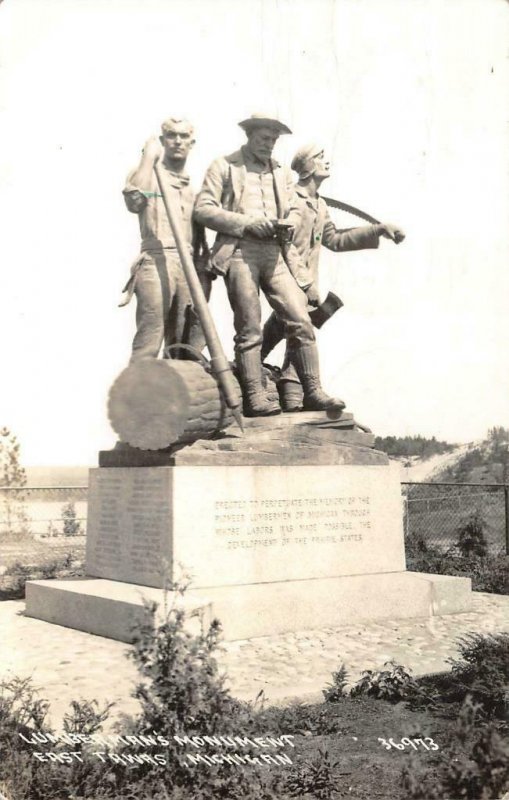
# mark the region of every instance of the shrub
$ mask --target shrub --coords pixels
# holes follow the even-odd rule
[[[417,684],[408,671],[402,666],[391,660],[383,665],[388,669],[364,671],[358,682],[352,687],[351,692],[352,697],[365,695],[393,702],[397,702],[412,697],[418,690]]]
[[[310,734],[318,736],[344,732],[344,724],[333,707],[332,702],[328,705],[316,704],[305,704],[301,702],[297,702],[290,705],[281,707],[271,707],[256,714],[259,727],[272,735],[288,734],[305,736]]]
[[[14,797],[18,800],[41,800],[67,798],[100,797],[96,792],[100,784],[108,785],[107,775],[109,767],[83,751],[82,762],[76,760],[71,763],[47,762],[37,760],[33,754],[35,749],[44,751],[44,744],[37,748],[30,744],[30,739],[35,732],[43,737],[54,736],[54,732],[47,722],[48,703],[40,699],[29,679],[15,679],[0,683],[0,781],[8,797]],[[108,714],[109,706],[100,711],[96,703],[80,703],[75,701],[64,720],[64,731],[89,735],[100,729]],[[53,753],[60,755],[70,746],[58,741],[50,746]],[[73,750],[81,750],[81,745],[73,745]]]
[[[256,721],[249,706],[231,699],[213,657],[219,639],[220,626],[216,621],[196,636],[185,630],[186,613],[174,605],[159,626],[154,626],[154,608],[139,633],[133,656],[144,679],[135,692],[142,706],[140,715],[130,722],[137,737],[156,734],[167,737],[168,747],[164,746],[165,764],[136,762],[137,743],[121,746],[116,752],[116,761],[95,758],[88,745],[72,747],[81,752],[81,760],[70,763],[41,762],[33,758],[33,746],[18,737],[20,732],[53,734],[46,722],[47,703],[37,700],[27,681],[15,682],[6,688],[6,696],[0,696],[0,784],[18,800],[37,800],[92,797],[97,800],[210,800],[217,797],[226,800],[270,800],[274,797],[289,798],[285,785],[285,771],[271,772],[261,760],[260,765],[194,764],[184,758],[186,752],[173,738],[176,734],[185,737],[215,735],[267,735],[266,731],[256,734]],[[96,704],[74,702],[64,720],[64,731],[89,735],[100,730],[110,709],[99,710]],[[263,751],[241,747],[240,754],[255,756]],[[70,747],[57,742],[50,747],[55,754]],[[129,727],[124,726],[122,736],[129,736]],[[147,752],[148,748],[140,745],[140,751]],[[189,745],[194,754],[199,752]]]
[[[474,555],[482,558],[487,555],[488,550],[487,543],[484,532],[486,527],[486,523],[479,509],[478,509],[469,516],[467,520],[462,522],[457,530],[458,537],[457,546],[461,554],[466,557]]]
[[[440,753],[438,762],[429,766],[426,772],[421,771],[415,757],[410,756],[410,762],[402,771],[402,785],[409,800],[442,800],[446,798],[459,798],[466,800],[498,800],[509,787],[509,746],[501,738],[493,722],[485,725],[479,717],[480,707],[467,696],[459,713],[456,726],[448,745]]]
[[[165,610],[161,621],[156,624],[155,607],[149,607],[147,620],[138,632],[132,656],[139,669],[141,681],[134,692],[141,705],[140,713],[122,724],[122,737],[134,735],[138,738],[128,745],[125,741],[112,752],[106,747],[86,744],[72,747],[81,752],[82,760],[73,764],[42,763],[33,760],[31,748],[16,736],[20,730],[49,732],[45,719],[47,704],[28,698],[24,715],[10,705],[3,714],[0,706],[0,747],[4,747],[0,761],[0,786],[5,785],[7,795],[20,800],[85,800],[217,800],[283,800],[304,796],[318,800],[332,800],[339,790],[340,772],[325,750],[314,761],[301,764],[295,750],[279,751],[294,757],[291,770],[275,769],[263,762],[234,765],[230,763],[191,763],[185,753],[221,753],[222,738],[237,736],[256,738],[303,730],[315,732],[335,712],[332,704],[316,708],[299,705],[289,709],[263,709],[241,703],[231,697],[218,668],[215,656],[220,643],[220,627],[217,621],[206,627],[199,616],[193,621],[178,602]],[[99,710],[96,704],[74,702],[64,721],[64,731],[89,735],[101,729],[110,709]],[[154,752],[165,756],[160,763],[140,763],[142,755],[153,752],[139,737],[156,735],[164,738]],[[231,747],[222,751],[255,758],[271,751],[256,749],[249,745],[238,748]],[[115,756],[115,760],[93,758],[96,748]],[[333,676],[340,688],[346,676],[341,667]],[[188,621],[200,622],[198,633],[190,633]],[[401,677],[401,669],[390,663],[393,673]],[[63,752],[59,743],[51,746],[54,752]],[[192,737],[199,737],[199,747],[193,747]],[[184,593],[176,587],[177,596]]]
[[[470,575],[472,579],[472,586],[475,591],[486,592],[505,595],[509,594],[509,557],[505,556],[493,556],[482,559],[475,559],[474,563],[470,566],[465,564],[462,568],[466,574]]]
[[[291,797],[310,795],[318,800],[331,800],[337,796],[336,790],[338,777],[337,768],[340,762],[331,762],[329,754],[326,750],[319,750],[318,756],[313,761],[298,766],[287,782],[286,787]]]
[[[62,507],[61,515],[63,522],[63,534],[66,536],[72,536],[79,535],[83,533],[81,522],[77,518],[75,505],[71,500]]]
[[[346,689],[348,674],[343,662],[338,670],[332,674],[332,684],[329,684],[322,692],[325,702],[332,703],[337,702],[347,695]]]
[[[149,735],[155,730],[170,743],[165,748],[166,764],[152,765],[141,773],[145,790],[164,785],[168,798],[208,800],[212,797],[264,800],[277,796],[285,797],[284,773],[263,774],[257,766],[249,766],[238,769],[227,763],[209,764],[193,764],[185,758],[186,750],[174,737],[191,737],[237,736],[254,737],[267,734],[266,730],[259,731],[259,720],[251,707],[232,698],[225,685],[226,677],[220,673],[215,655],[220,643],[221,627],[217,619],[205,627],[200,613],[187,614],[180,602],[186,587],[173,585],[177,600],[165,612],[161,624],[155,625],[156,606],[147,606],[147,619],[137,632],[131,654],[143,679],[133,692],[141,705],[141,713],[132,723],[136,735]],[[257,748],[243,747],[238,754],[255,758],[261,753]],[[193,617],[200,622],[200,631],[196,634],[190,633],[187,623]],[[207,754],[207,747],[200,752]]]
[[[501,594],[509,594],[509,557],[504,555],[491,555],[479,556],[474,554],[468,555],[458,555],[457,548],[452,548],[444,552],[428,544],[422,534],[415,534],[408,537],[405,547],[407,569],[418,572],[453,575],[471,577],[473,590],[477,591]]]
[[[77,561],[72,553],[68,553],[39,565],[26,565],[18,561],[8,567],[2,576],[2,588],[0,588],[0,599],[19,599],[25,597],[25,585],[27,581],[79,576],[83,574],[82,561]]]
[[[469,694],[479,705],[483,713],[490,717],[506,718],[509,707],[509,634],[484,635],[472,633],[459,639],[460,649],[460,659],[448,659],[451,666],[454,685],[465,695]]]
[[[459,657],[448,659],[452,672],[419,678],[417,682],[418,690],[414,696],[409,699],[412,708],[432,705],[442,713],[446,713],[447,706],[454,710],[454,704],[462,704],[468,696],[476,703],[478,716],[487,719],[507,719],[509,707],[509,634],[483,635],[473,633],[458,639],[460,653]]]

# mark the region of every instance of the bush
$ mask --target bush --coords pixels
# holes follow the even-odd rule
[[[347,693],[346,689],[348,674],[345,666],[343,662],[338,670],[332,674],[332,684],[329,684],[322,692],[325,702],[334,703],[345,697]]]
[[[54,732],[47,722],[48,703],[39,698],[29,679],[16,679],[0,683],[0,783],[8,796],[21,800],[41,800],[94,797],[100,800],[98,789],[101,784],[108,784],[108,765],[93,758],[78,745],[73,745],[73,750],[82,752],[82,762],[75,760],[70,763],[54,761],[39,761],[34,756],[34,746],[29,743],[34,733],[42,739],[54,736]],[[97,732],[108,715],[109,707],[99,711],[96,703],[80,703],[76,701],[64,719],[64,731],[88,735]],[[61,742],[51,743],[51,751],[58,756],[69,750],[69,746]],[[45,745],[36,748],[42,751]]]
[[[421,534],[415,534],[407,538],[405,547],[407,569],[418,572],[453,575],[472,578],[472,588],[476,591],[509,595],[509,557],[504,555],[487,555],[483,556],[458,554],[456,546],[444,552],[428,544]]]
[[[0,702],[0,783],[18,800],[59,800],[72,797],[76,800],[92,797],[96,800],[203,800],[270,800],[274,797],[289,798],[284,771],[271,772],[263,760],[240,766],[222,762],[193,764],[185,756],[186,750],[172,737],[237,736],[267,736],[267,730],[258,731],[256,715],[250,707],[232,699],[224,686],[224,677],[219,674],[214,654],[219,642],[220,626],[216,621],[195,636],[185,629],[187,614],[175,604],[166,614],[161,624],[155,627],[153,606],[137,638],[133,656],[143,679],[134,692],[141,704],[141,713],[122,729],[122,737],[130,736],[130,727],[137,737],[158,734],[159,750],[164,749],[163,763],[143,762],[139,753],[147,753],[148,746],[141,740],[119,746],[115,753],[115,760],[95,758],[90,748],[97,750],[97,745],[72,746],[81,751],[81,761],[61,764],[34,760],[32,747],[18,736],[20,732],[32,735],[34,731],[52,734],[45,721],[47,703],[37,700],[27,681],[5,687],[8,698]],[[88,735],[100,729],[108,714],[109,708],[99,711],[95,704],[74,702],[64,721],[64,731]],[[237,750],[244,758],[269,752],[248,745]],[[50,745],[53,752],[62,753],[62,745],[58,742]],[[195,749],[190,741],[188,751],[207,753],[207,749]],[[101,746],[106,755],[111,754],[107,747]]]
[[[458,537],[457,546],[462,556],[468,557],[471,556],[485,557],[488,551],[486,538],[484,532],[486,528],[486,523],[479,509],[478,509],[471,514],[467,520],[461,523],[457,530]]]
[[[502,739],[493,723],[485,724],[479,716],[480,708],[467,696],[459,713],[455,729],[448,745],[440,752],[438,763],[431,765],[425,773],[421,771],[415,757],[410,756],[410,763],[402,770],[402,785],[409,800],[444,800],[444,798],[471,800],[498,800],[509,787],[509,746]]]
[[[483,635],[472,633],[458,640],[460,645],[460,658],[448,659],[451,665],[453,682],[464,695],[470,694],[486,716],[507,719],[509,708],[509,634]]]
[[[376,671],[370,670],[364,671],[358,682],[351,688],[351,697],[366,695],[391,702],[397,702],[412,697],[418,690],[417,684],[408,671],[402,666],[392,660],[384,664],[385,669]]]
[[[276,736],[285,734],[310,736],[310,734],[318,736],[340,733],[344,732],[344,724],[334,709],[331,701],[328,705],[318,704],[305,704],[301,702],[295,702],[290,705],[281,707],[271,707],[257,713],[257,722],[260,728]]]
[[[418,690],[414,696],[410,698],[410,707],[415,708],[431,705],[442,713],[447,713],[445,708],[464,703],[468,696],[476,703],[478,716],[488,719],[508,720],[509,706],[509,634],[483,635],[473,633],[458,639],[460,657],[448,659],[452,672],[419,678],[416,682]]]
[[[339,762],[331,762],[329,754],[326,750],[319,750],[318,756],[310,763],[299,765],[287,783],[287,789],[291,797],[310,795],[318,800],[331,800],[337,796],[336,790],[338,773],[337,769]]]
[[[72,552],[38,565],[26,565],[18,561],[10,565],[2,575],[0,591],[0,599],[20,599],[25,597],[25,585],[27,581],[82,576],[83,568],[81,561],[76,561]]]
[[[73,536],[83,534],[83,531],[81,523],[77,518],[75,505],[71,500],[67,503],[63,505],[61,514],[63,522],[63,534],[66,536]]]

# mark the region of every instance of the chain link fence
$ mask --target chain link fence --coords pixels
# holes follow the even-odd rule
[[[87,507],[88,487],[0,487],[0,535],[33,535],[44,538],[61,535],[75,535],[85,533]]]
[[[488,553],[492,555],[503,554],[509,555],[509,486],[502,484],[430,483],[417,483],[403,482],[402,487],[405,513],[404,520],[405,538],[407,542],[421,538],[425,544],[443,552],[457,545],[461,533],[474,518],[481,526],[486,542]]]
[[[497,484],[425,483],[402,482],[402,491],[404,502],[404,529],[407,542],[421,538],[426,544],[444,552],[458,543],[460,532],[474,516],[481,522],[489,554],[509,554],[509,485]],[[11,560],[32,544],[53,551],[64,550],[71,545],[84,549],[88,490],[86,486],[73,487],[32,487],[14,488],[0,487],[0,560]]]
[[[0,584],[2,575],[16,564],[43,565],[60,558],[71,556],[77,560],[84,559],[88,488],[83,486],[74,487],[0,487]]]

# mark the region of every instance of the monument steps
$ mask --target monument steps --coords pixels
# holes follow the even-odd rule
[[[225,642],[283,633],[340,626],[365,620],[423,618],[469,611],[471,607],[471,579],[400,571],[393,573],[346,576],[196,589],[190,589],[183,599],[171,592],[123,582],[93,578],[50,581],[32,581],[27,583],[26,614],[48,622],[131,643],[137,627],[144,620],[146,603],[158,603],[157,620],[172,602],[178,602],[190,613],[199,610],[205,626],[215,617],[222,622]],[[188,630],[197,631],[201,622],[197,616],[189,616]]]

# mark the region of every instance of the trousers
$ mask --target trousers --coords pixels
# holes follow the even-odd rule
[[[143,261],[136,275],[134,291],[137,299],[136,318],[136,333],[133,339],[131,361],[147,357],[158,357],[162,344],[169,345],[184,343],[191,345],[201,352],[205,344],[203,333],[197,316],[194,310],[188,286],[177,254],[174,249],[161,249],[144,252]],[[202,286],[208,299],[210,292],[210,280],[202,275]]]
[[[234,315],[235,341],[235,350],[239,353],[261,346],[262,338],[261,320],[260,287],[283,325],[289,348],[293,349],[316,342],[314,330],[307,311],[307,302],[306,295],[299,287],[283,259],[277,242],[262,240],[258,241],[243,239],[239,243],[231,258],[225,280],[229,301]]]

